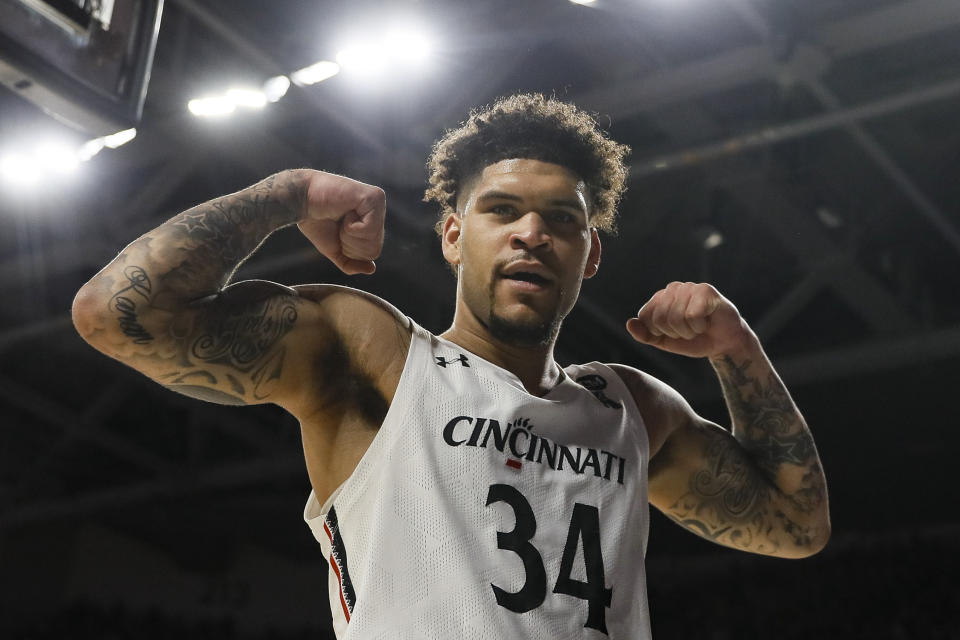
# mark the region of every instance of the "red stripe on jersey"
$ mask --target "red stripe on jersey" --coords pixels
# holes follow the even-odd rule
[[[518,470],[522,468],[522,463],[519,461],[511,458],[506,460],[506,466],[513,468]]]
[[[339,568],[332,553],[329,558],[329,562],[337,578],[339,586],[339,593],[342,606],[346,621],[350,623],[350,614],[344,597],[342,580]],[[332,549],[333,541],[332,532],[324,521],[324,530],[330,540]]]

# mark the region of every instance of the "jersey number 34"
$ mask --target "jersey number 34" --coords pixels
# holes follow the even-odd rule
[[[599,515],[596,506],[575,503],[553,593],[568,595],[588,601],[588,615],[584,627],[596,629],[606,634],[605,613],[611,603],[612,589],[605,587],[605,575],[600,540]],[[537,527],[535,515],[528,501],[522,493],[514,487],[506,484],[494,484],[489,487],[486,506],[503,501],[513,509],[516,521],[514,529],[509,532],[497,532],[497,548],[515,552],[522,561],[526,576],[523,586],[517,592],[509,592],[491,583],[498,604],[516,613],[525,613],[538,607],[544,602],[547,592],[546,572],[541,554],[531,542]],[[581,540],[585,567],[586,582],[571,577],[575,556]]]

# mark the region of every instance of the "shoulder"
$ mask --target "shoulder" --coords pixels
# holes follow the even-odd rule
[[[323,284],[302,284],[290,288],[299,298],[309,301],[321,308],[334,321],[349,321],[351,325],[373,323],[393,325],[404,330],[408,333],[412,330],[410,319],[394,306],[376,295],[346,286]]]
[[[405,355],[409,346],[413,325],[412,321],[393,305],[375,295],[345,286],[320,284],[308,284],[291,287],[298,297],[311,303],[321,311],[326,321],[338,336],[340,345],[349,355],[362,358],[365,370],[380,371],[380,361],[392,362]]]
[[[290,410],[298,417],[311,414],[337,399],[318,393],[317,389],[335,389],[347,382],[374,389],[388,402],[392,399],[410,344],[413,323],[394,306],[374,295],[349,287],[330,285],[307,284],[290,287],[301,315],[296,343],[301,362],[300,377],[307,384],[303,385],[304,394]]]
[[[690,421],[694,414],[693,410],[681,394],[667,384],[653,376],[630,366],[608,362],[607,366],[621,378],[632,395],[643,418],[650,443],[650,456],[653,457],[662,447],[664,443],[677,428]]]

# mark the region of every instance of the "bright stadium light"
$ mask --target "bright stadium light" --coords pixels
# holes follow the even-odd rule
[[[61,175],[67,175],[73,173],[78,167],[80,160],[76,149],[61,143],[49,142],[41,145],[33,153],[35,166],[41,169],[45,169]]]
[[[286,76],[281,75],[270,78],[263,83],[262,90],[268,102],[275,103],[285,96],[291,84],[290,79]]]
[[[227,91],[226,98],[232,102],[236,106],[252,109],[259,109],[264,107],[267,103],[267,95],[262,91],[257,89],[241,88],[232,88]]]
[[[588,5],[593,4],[595,0],[568,0],[572,3],[580,5]]]
[[[225,116],[231,114],[236,110],[236,104],[225,96],[209,96],[203,98],[193,99],[188,102],[188,109],[195,115],[201,117],[214,117]]]
[[[135,138],[137,134],[136,128],[130,128],[107,136],[102,139],[105,146],[114,149],[126,144]]]
[[[24,187],[32,186],[39,180],[41,172],[35,157],[22,153],[8,153],[0,157],[0,177],[7,183],[15,186]]]
[[[305,86],[315,84],[337,75],[340,71],[340,66],[335,62],[322,60],[307,67],[297,70],[290,74],[290,78],[296,85]]]
[[[418,64],[424,62],[430,54],[432,47],[429,39],[418,28],[409,26],[391,29],[386,35],[384,42],[387,55],[405,62]]]
[[[99,153],[105,146],[105,139],[101,137],[87,141],[80,148],[78,152],[78,157],[80,161],[85,162],[89,160]]]
[[[387,51],[384,46],[371,42],[358,43],[337,53],[336,57],[337,63],[345,69],[352,72],[364,74],[373,74],[382,71],[387,61]]]
[[[431,40],[424,30],[414,24],[399,22],[387,27],[378,34],[368,34],[340,50],[336,57],[337,62],[346,70],[361,75],[373,75],[385,71],[389,68],[416,66],[425,62],[433,49]]]

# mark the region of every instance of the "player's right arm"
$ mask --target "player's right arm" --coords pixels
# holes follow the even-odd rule
[[[235,270],[273,230],[296,223],[316,247],[346,273],[371,273],[382,246],[385,197],[379,188],[319,171],[295,170],[278,173],[251,187],[186,210],[133,242],[80,290],[73,304],[73,320],[82,337],[98,350],[134,368],[173,391],[204,400],[233,405],[276,403],[299,415],[315,410],[317,385],[358,368],[376,370],[377,363],[363,362],[362,346],[372,335],[397,335],[383,330],[399,322],[391,313],[362,296],[343,289],[303,292],[274,283],[254,280],[228,284]],[[357,314],[369,319],[368,323],[356,323]]]

